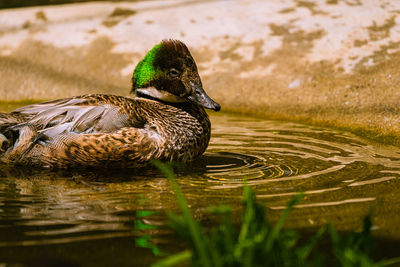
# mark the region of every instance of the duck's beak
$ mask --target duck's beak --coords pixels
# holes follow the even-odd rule
[[[191,86],[192,86],[193,90],[191,95],[187,97],[189,100],[202,106],[206,108],[211,109],[215,111],[219,111],[221,108],[221,106],[209,97],[203,89],[201,84],[195,84],[192,82],[190,82]]]

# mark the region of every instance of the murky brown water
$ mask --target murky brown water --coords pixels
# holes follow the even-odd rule
[[[270,208],[268,215],[272,221],[276,220],[288,200],[299,191],[305,192],[306,197],[292,213],[287,225],[294,228],[314,228],[331,221],[341,230],[355,229],[360,226],[362,217],[373,209],[374,235],[380,238],[400,240],[400,148],[377,145],[347,133],[291,123],[264,120],[225,114],[213,114],[211,116],[213,128],[212,140],[206,153],[198,161],[177,170],[177,178],[197,219],[210,222],[205,207],[217,204],[230,204],[239,212],[243,180],[254,188],[260,201]],[[33,262],[39,259],[71,259],[85,266],[145,266],[156,259],[160,249],[164,251],[178,251],[177,241],[165,227],[165,211],[179,211],[168,181],[158,171],[152,170],[62,171],[55,172],[30,169],[11,169],[0,166],[0,263]]]

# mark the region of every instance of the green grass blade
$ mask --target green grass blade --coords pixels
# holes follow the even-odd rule
[[[183,217],[187,224],[196,250],[198,253],[200,261],[203,266],[215,266],[216,263],[212,264],[212,259],[217,260],[218,258],[210,247],[207,241],[206,242],[207,238],[201,228],[193,218],[187,203],[186,199],[183,194],[176,180],[172,169],[169,165],[161,163],[160,161],[154,160],[152,162],[160,171],[164,173],[170,182],[174,191],[179,205],[183,214]]]
[[[176,254],[175,254],[159,261],[151,266],[152,267],[167,267],[174,266],[180,263],[184,262],[188,262],[192,256],[192,255],[191,251],[187,250],[184,251]]]
[[[242,259],[245,255],[245,250],[249,246],[250,240],[249,242],[248,237],[251,231],[251,227],[255,227],[254,217],[255,219],[255,202],[254,197],[255,199],[254,193],[251,188],[245,185],[243,189],[243,201],[244,207],[242,224],[239,233],[237,243],[235,247],[234,254],[235,259]]]
[[[255,215],[254,200],[254,194],[251,189],[250,187],[246,186],[244,188],[244,198],[245,204],[244,217],[242,222],[242,226],[239,234],[238,241],[240,243],[244,241],[247,237],[249,233],[251,225],[252,225],[252,221]]]
[[[281,217],[280,218],[273,228],[269,237],[267,240],[265,248],[266,248],[266,251],[270,251],[274,242],[278,236],[286,221],[288,216],[292,210],[295,204],[297,204],[304,196],[304,194],[300,193],[298,195],[294,196],[288,204],[286,208],[282,213]]]
[[[382,266],[388,266],[396,264],[396,265],[400,263],[400,257],[396,257],[398,258],[393,258],[385,260],[380,261],[379,264]]]
[[[297,252],[299,256],[302,261],[306,261],[306,260],[311,253],[314,248],[319,240],[322,236],[327,230],[327,226],[323,226],[325,227],[320,228],[317,232],[311,239],[310,241],[306,243],[307,244],[297,250]]]

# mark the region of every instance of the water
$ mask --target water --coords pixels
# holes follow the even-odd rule
[[[244,181],[255,189],[259,201],[269,207],[268,215],[271,221],[277,220],[281,211],[291,197],[301,191],[307,196],[291,214],[286,226],[301,229],[314,229],[331,221],[340,230],[358,229],[361,225],[361,218],[373,210],[374,235],[386,242],[400,240],[400,196],[400,149],[374,144],[348,133],[291,123],[264,120],[233,115],[213,113],[211,117],[213,128],[211,143],[207,151],[200,159],[177,170],[177,177],[196,218],[206,223],[211,223],[205,207],[220,204],[229,204],[239,215],[242,190]],[[179,211],[168,181],[155,169],[137,170],[80,171],[74,170],[56,172],[31,169],[11,169],[4,166],[0,168],[0,263],[14,263],[41,264],[48,260],[70,260],[86,266],[146,266],[155,260],[160,251],[175,252],[181,250],[181,245],[165,226],[167,211]]]

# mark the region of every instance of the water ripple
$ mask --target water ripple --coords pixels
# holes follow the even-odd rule
[[[253,187],[259,200],[272,209],[272,218],[284,207],[289,199],[300,192],[305,194],[305,199],[297,205],[292,217],[295,227],[305,227],[319,223],[334,222],[344,229],[354,224],[356,219],[363,216],[377,204],[377,229],[382,232],[389,231],[385,225],[400,221],[399,199],[400,193],[400,149],[392,147],[379,146],[347,133],[290,123],[262,120],[229,115],[218,115],[211,118],[213,123],[212,138],[207,152],[197,161],[175,168],[177,179],[197,219],[207,218],[206,207],[223,203],[239,209],[244,182]],[[0,166],[0,247],[25,246],[70,243],[85,240],[110,239],[125,236],[136,238],[163,234],[166,218],[165,213],[169,211],[180,211],[168,181],[162,174],[153,168],[136,170],[93,170],[83,172],[79,170],[57,171],[13,169]],[[400,230],[390,229],[390,235],[400,237]]]

